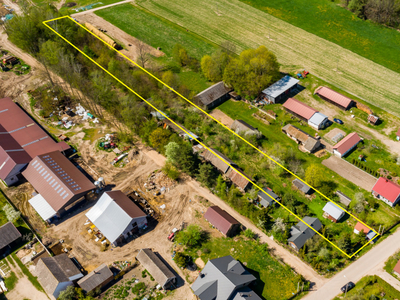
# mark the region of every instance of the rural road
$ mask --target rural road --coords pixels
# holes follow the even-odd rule
[[[340,288],[350,281],[356,283],[363,277],[369,275],[377,275],[386,280],[397,289],[400,289],[400,285],[398,281],[393,281],[390,277],[394,278],[385,272],[381,272],[386,260],[392,255],[400,249],[400,245],[398,241],[400,240],[400,230],[397,230],[396,232],[374,247],[370,251],[354,262],[348,267],[331,278],[326,280],[325,284],[318,287],[316,291],[310,291],[308,295],[303,298],[305,300],[312,300],[331,299],[340,293]]]
[[[95,11],[103,9],[114,6],[126,3],[132,2],[132,0],[125,0],[120,2],[119,2],[103,6],[80,12],[79,13],[71,14],[71,17],[74,18],[77,16],[78,16],[94,12]]]

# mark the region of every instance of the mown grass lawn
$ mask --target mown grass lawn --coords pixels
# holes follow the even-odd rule
[[[324,0],[312,0],[308,1],[306,6],[302,0],[281,1],[279,0],[240,0],[243,2],[254,7],[270,14],[282,20],[341,46],[388,68],[400,73],[400,57],[399,53],[400,43],[400,33],[395,30],[357,18],[354,14],[333,2]]]
[[[400,292],[378,276],[366,276],[361,279],[356,285],[353,289],[348,292],[345,298],[343,294],[334,298],[334,300],[345,299],[352,299],[352,297],[357,295],[361,297],[356,299],[379,299],[394,300],[400,298]],[[385,293],[384,297],[381,296],[382,293]]]
[[[211,252],[200,255],[202,259],[206,264],[208,260],[224,256],[229,255],[238,260],[243,264],[245,264],[247,269],[255,276],[259,279],[256,286],[251,288],[258,294],[263,296],[266,300],[279,299],[290,299],[297,290],[298,277],[294,273],[288,266],[280,262],[269,254],[267,244],[262,245],[255,241],[241,239],[237,241],[229,238],[217,238],[203,244],[203,249],[207,248]]]
[[[193,71],[183,71],[185,72],[180,72],[178,75],[180,80],[182,84],[186,85],[189,89],[190,90],[196,93],[196,94],[208,88],[211,84],[201,73],[197,73]]]
[[[180,44],[187,49],[189,54],[199,59],[204,55],[212,53],[217,46],[209,41],[191,32],[180,26],[138,7],[131,4],[122,4],[117,6],[100,10],[94,13],[98,15],[127,33],[141,40],[155,48],[160,47],[163,52],[172,57],[172,50],[176,44]]]

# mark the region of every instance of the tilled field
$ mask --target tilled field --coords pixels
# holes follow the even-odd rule
[[[400,74],[388,69],[339,46],[278,19],[272,16],[236,0],[222,0],[217,3],[212,0],[197,1],[193,0],[170,1],[166,0],[141,0],[139,5],[158,15],[194,32],[211,41],[218,44],[226,40],[231,41],[236,44],[238,53],[245,49],[264,45],[276,54],[280,63],[287,66],[294,66],[307,69],[314,74],[344,90],[354,94],[363,99],[399,116],[400,112],[399,98],[400,92]]]

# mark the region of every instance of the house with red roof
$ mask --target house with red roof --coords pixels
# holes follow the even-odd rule
[[[382,177],[380,177],[372,189],[372,195],[376,198],[381,200],[386,203],[392,207],[396,205],[396,204],[400,199],[400,186],[391,181],[386,178]]]
[[[355,147],[356,147],[358,143],[362,141],[362,140],[358,135],[358,134],[354,132],[350,134],[349,134],[333,147],[333,152],[336,156],[343,157]]]
[[[396,134],[396,138],[399,142],[400,138],[400,129],[399,129]]]
[[[356,226],[354,228],[354,232],[355,234],[359,234],[360,232],[366,235],[367,234],[369,233],[371,229],[367,226],[360,222],[357,222]]]
[[[320,87],[316,89],[315,94],[319,96],[322,99],[333,104],[338,107],[344,110],[346,110],[350,108],[354,104],[353,100],[335,91],[327,87]]]
[[[400,260],[399,260],[393,269],[393,273],[397,276],[400,277]]]

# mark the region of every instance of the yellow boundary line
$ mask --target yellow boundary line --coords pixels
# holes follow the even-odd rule
[[[308,184],[295,174],[250,143],[245,139],[229,128],[192,102],[179,93],[142,67],[108,44],[92,32],[69,16],[65,16],[45,21],[42,23],[57,35],[104,71],[114,79],[121,84],[151,107],[161,114],[167,119],[195,140],[209,151],[219,158],[225,163],[260,190],[263,190],[250,179],[236,169],[221,157],[218,155],[210,148],[205,145],[176,123],[161,111],[153,105],[115,76],[87,55],[46,23],[65,18],[69,19],[78,25],[98,39],[110,48],[129,61],[172,91],[222,126],[236,136],[281,167],[286,171],[314,190],[324,198],[343,210],[358,221],[369,228],[376,233],[377,238],[380,234],[343,208],[327,197],[319,191]],[[343,254],[350,258],[356,254],[373,241],[371,240],[365,244],[353,254],[349,255],[304,221],[298,216],[281,203],[268,195],[272,199],[310,228]]]

